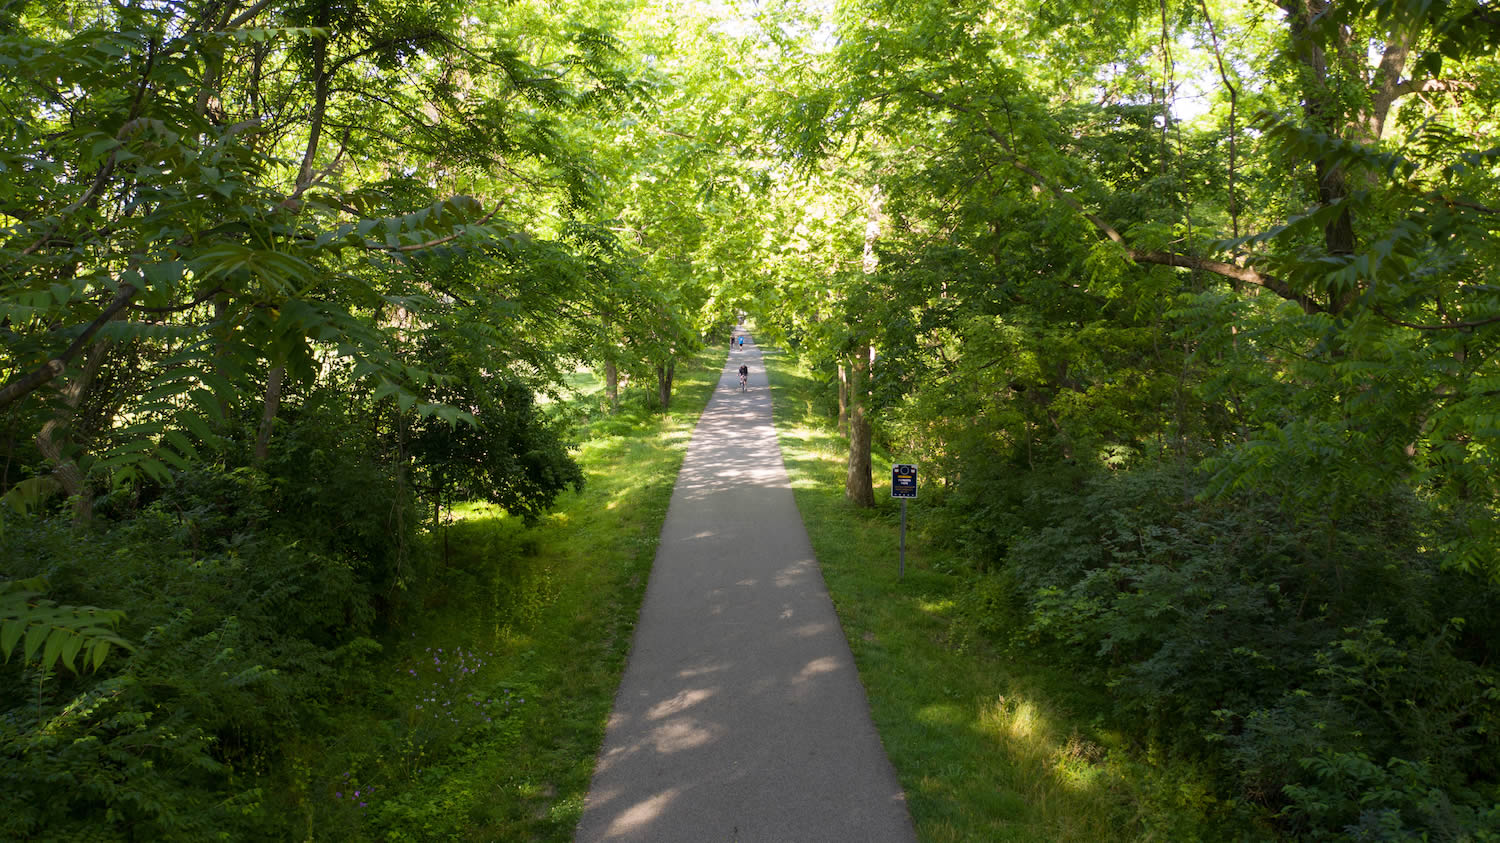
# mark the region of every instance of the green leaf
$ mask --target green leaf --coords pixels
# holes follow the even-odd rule
[[[171,474],[166,465],[159,459],[147,456],[139,460],[138,467],[152,479],[164,485],[171,482]]]
[[[90,148],[89,157],[92,161],[103,157],[107,153],[121,146],[121,141],[114,138],[105,138],[94,143]]]
[[[0,651],[3,655],[6,662],[8,662],[11,654],[26,628],[26,622],[21,618],[7,618],[0,622]]]
[[[158,291],[164,294],[169,293],[182,280],[187,266],[181,260],[172,260],[163,262],[147,264],[141,267],[141,272],[149,289]]]
[[[70,630],[62,628],[48,628],[40,626],[36,628],[46,630],[45,643],[40,661],[45,669],[57,662],[69,639],[74,637]]]
[[[92,668],[96,670],[102,665],[108,653],[112,643],[112,639],[108,638],[100,638],[94,642],[90,650],[89,658],[89,662]]]
[[[7,505],[18,514],[24,515],[51,495],[61,490],[61,485],[50,474],[25,479],[18,482],[0,498],[0,503]],[[4,519],[0,519],[2,525]]]
[[[49,633],[49,628],[41,623],[35,623],[26,630],[22,651],[23,659],[30,662],[46,640]]]
[[[193,459],[197,456],[196,449],[192,442],[180,431],[173,429],[168,429],[163,436],[164,440],[168,443],[184,458]]]
[[[201,440],[207,442],[214,440],[215,434],[201,414],[190,412],[184,412],[178,416],[178,422]],[[212,411],[216,416],[219,412],[216,403]],[[196,401],[196,395],[207,391],[199,390],[193,393]],[[213,400],[210,395],[209,400]]]

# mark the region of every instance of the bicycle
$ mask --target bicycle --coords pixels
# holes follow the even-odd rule
[[[747,376],[743,373],[739,375],[739,382],[742,392],[747,392]]]

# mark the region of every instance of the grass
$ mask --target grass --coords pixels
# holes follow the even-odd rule
[[[719,376],[723,351],[713,347],[680,368],[673,413],[652,414],[641,401],[627,401],[615,415],[598,411],[597,385],[576,375],[574,412],[584,419],[577,457],[588,479],[582,492],[566,494],[543,522],[531,528],[480,505],[460,507],[447,537],[448,556],[436,576],[444,585],[430,594],[408,627],[396,633],[374,670],[376,701],[337,711],[344,724],[325,745],[305,748],[300,800],[309,839],[567,841],[578,822],[630,641],[670,496],[692,429]]]
[[[765,355],[773,389],[775,421],[796,499],[869,696],[874,721],[904,788],[920,840],[929,841],[1090,841],[1213,838],[1200,819],[1212,800],[1191,768],[1137,757],[1122,746],[1119,737],[1100,726],[1108,701],[1043,661],[1005,654],[955,633],[959,607],[968,587],[954,562],[922,541],[922,500],[910,503],[905,577],[897,579],[899,504],[878,492],[875,510],[858,510],[842,498],[848,444],[820,408],[823,386],[785,354],[768,350]],[[875,454],[877,481],[895,459]]]
[[[691,431],[720,371],[722,352],[713,348],[681,369],[676,409],[665,417],[647,412],[638,400],[613,415],[599,411],[596,385],[580,374],[570,409],[584,422],[578,457],[588,477],[584,491],[567,494],[541,524],[530,528],[479,505],[461,507],[447,537],[448,555],[418,613],[389,640],[373,671],[369,699],[331,709],[339,726],[324,743],[303,747],[294,790],[308,840],[572,840],[629,646],[670,495]],[[842,500],[845,446],[816,404],[822,386],[773,349],[765,354],[775,390],[776,423],[795,494],[869,695],[872,714],[907,795],[919,837],[924,841],[1209,840],[1200,820],[1208,798],[1193,770],[1137,757],[1099,724],[1108,702],[1039,660],[1008,658],[953,630],[968,585],[945,557],[923,541],[922,501],[914,502],[905,578],[896,579],[897,504],[885,498],[874,511],[856,510]]]

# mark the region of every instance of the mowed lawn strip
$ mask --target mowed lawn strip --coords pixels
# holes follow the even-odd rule
[[[876,509],[862,511],[843,500],[848,442],[819,408],[823,388],[793,357],[767,348],[765,357],[773,391],[775,422],[797,502],[868,693],[874,721],[905,790],[920,840],[929,841],[1093,841],[1214,837],[1199,818],[1205,795],[1195,783],[1194,771],[1167,763],[1154,767],[1117,746],[1113,735],[1094,724],[1106,701],[1071,683],[1050,666],[1006,657],[980,641],[958,646],[953,627],[964,575],[944,572],[950,560],[921,541],[922,498],[910,503],[905,578],[898,579],[899,502],[889,498],[889,467],[901,457],[875,453]]]

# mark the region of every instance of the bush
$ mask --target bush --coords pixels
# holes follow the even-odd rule
[[[313,392],[302,404],[283,409],[283,425],[277,428],[277,443],[263,467],[272,492],[263,502],[268,520],[247,522],[254,528],[268,527],[323,549],[350,564],[353,574],[377,595],[385,595],[398,587],[407,571],[419,521],[409,488],[394,463],[397,448],[383,441],[358,408],[348,407],[349,397],[330,387]]]
[[[1500,678],[1490,666],[1500,595],[1492,584],[1443,567],[1425,547],[1424,509],[1408,497],[1370,498],[1339,522],[1247,496],[1206,501],[1197,474],[1159,466],[1087,479],[1078,494],[1067,488],[1073,480],[1033,480],[1028,497],[1015,508],[998,574],[982,577],[960,602],[963,635],[1008,635],[1054,653],[1114,697],[1114,718],[1139,740],[1210,762],[1225,794],[1275,813],[1289,833],[1329,839],[1480,839],[1495,817],[1500,765]]]
[[[1364,752],[1342,753],[1326,749],[1301,761],[1309,783],[1289,785],[1284,789],[1289,803],[1281,813],[1297,829],[1314,838],[1354,841],[1485,841],[1500,840],[1500,804],[1486,804],[1477,794],[1462,791],[1463,801],[1455,802],[1452,789],[1435,780],[1433,764],[1390,757],[1384,765],[1376,764]]]
[[[366,687],[364,663],[379,647],[370,637],[374,623],[372,578],[382,569],[349,550],[366,526],[334,524],[311,536],[301,533],[303,519],[276,517],[289,505],[274,481],[258,471],[184,471],[151,503],[129,520],[83,533],[53,521],[9,525],[0,542],[4,578],[42,577],[58,602],[100,605],[126,612],[120,633],[135,646],[127,658],[116,654],[96,673],[47,672],[15,659],[0,670],[0,835],[12,839],[204,839],[229,826],[276,837],[282,818],[260,811],[256,776],[275,766],[286,734],[316,731],[329,703]]]
[[[100,500],[89,530],[45,518],[11,521],[0,534],[0,582],[14,578],[58,604],[98,606],[125,613],[117,633],[133,645],[128,655],[117,648],[99,671],[76,674],[19,657],[0,667],[0,839],[200,839],[230,834],[237,839],[291,839],[324,822],[348,824],[376,812],[377,802],[342,796],[369,793],[374,781],[348,788],[306,760],[343,731],[330,712],[368,711],[387,741],[369,754],[374,760],[398,745],[412,767],[461,749],[466,735],[516,730],[513,714],[527,693],[432,693],[433,709],[392,711],[392,682],[371,671],[371,658],[403,617],[442,590],[438,577],[492,591],[497,625],[527,612],[528,596],[548,583],[498,569],[499,547],[442,565],[419,534],[414,490],[441,468],[452,468],[453,490],[477,493],[532,521],[583,476],[551,419],[516,379],[471,371],[473,393],[454,394],[481,417],[478,428],[395,415],[394,401],[372,408],[354,391],[321,388],[283,401],[271,454],[261,465],[244,468],[257,418],[200,447],[224,464],[180,470],[159,484],[116,489]],[[483,666],[480,656],[455,652],[458,675],[469,678]],[[406,676],[436,688],[424,662],[405,666]],[[346,752],[338,774],[357,776],[359,752]],[[390,424],[370,422],[378,409]]]

